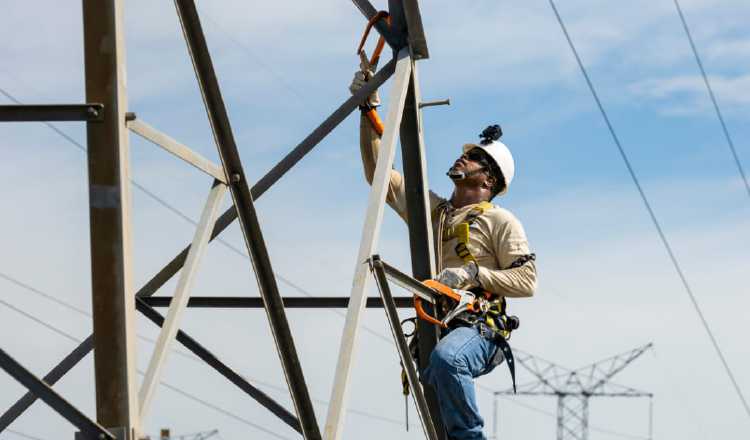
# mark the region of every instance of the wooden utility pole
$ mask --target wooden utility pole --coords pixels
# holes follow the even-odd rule
[[[103,103],[103,121],[87,123],[92,289],[97,420],[101,425],[118,433],[122,440],[132,439],[139,428],[139,416],[135,375],[135,344],[134,317],[135,311],[131,267],[131,240],[128,131],[125,126],[127,103],[125,81],[125,57],[123,27],[123,0],[83,0],[84,51],[87,102]]]

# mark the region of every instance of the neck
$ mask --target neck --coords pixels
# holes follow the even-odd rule
[[[451,197],[450,202],[454,208],[461,208],[470,205],[479,203],[488,199],[487,190],[483,189],[484,188],[459,186],[457,185]]]

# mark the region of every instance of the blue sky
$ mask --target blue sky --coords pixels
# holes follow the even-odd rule
[[[660,438],[745,438],[750,425],[704,334],[611,139],[547,2],[472,1],[457,8],[455,2],[434,0],[421,6],[432,58],[418,64],[424,99],[451,98],[452,106],[425,109],[424,119],[431,188],[447,196],[452,188],[444,173],[464,142],[473,141],[487,124],[500,123],[517,162],[516,181],[499,203],[520,216],[539,259],[540,286],[536,297],[511,304],[524,323],[513,342],[525,350],[574,368],[654,340],[657,348],[620,375],[617,382],[656,393],[655,435]],[[745,394],[750,394],[750,358],[745,340],[750,203],[722,134],[672,2],[564,0],[557,4],[618,134]],[[358,61],[353,52],[365,23],[354,6],[344,1],[257,3],[219,0],[197,2],[247,173],[256,180],[348,96],[347,87]],[[85,310],[90,309],[87,194],[84,155],[51,130],[38,124],[0,125],[0,177],[7,211],[1,218],[0,270]],[[259,214],[276,272],[315,295],[347,295],[368,196],[358,157],[357,117],[352,116],[258,201]],[[212,159],[217,158],[172,3],[131,0],[125,5],[130,109],[147,122]],[[81,4],[48,0],[32,3],[2,1],[0,87],[24,102],[83,102]],[[750,7],[745,1],[700,1],[682,4],[743,165],[749,168],[750,36],[746,28]],[[381,338],[365,332],[354,378],[351,407],[387,418],[389,422],[350,413],[345,432],[363,438],[421,438],[416,428],[404,433],[396,351]],[[187,311],[184,325],[245,375],[274,386],[284,385],[261,311]],[[192,218],[198,217],[211,181],[134,135],[130,138],[133,178]],[[136,190],[133,194],[135,277],[138,287],[191,239],[194,227]],[[333,312],[289,312],[312,395],[328,400],[343,320]],[[165,379],[287,438],[294,434],[207,369],[182,357],[172,356]],[[168,425],[177,433],[219,428],[224,439],[274,437],[161,389],[145,428],[151,434]],[[0,345],[41,375],[73,347],[71,343],[0,305]],[[257,291],[247,261],[219,242],[210,246],[194,289],[195,295],[254,295]],[[90,332],[90,321],[2,280],[0,298],[82,338]],[[646,435],[646,402],[593,401],[591,425],[640,436]],[[506,401],[502,402],[501,436],[535,439],[554,436],[554,419]],[[47,440],[73,429],[40,404],[12,428]],[[394,214],[387,211],[380,249],[385,258],[407,268],[406,228]],[[60,391],[93,415],[93,382],[90,359],[61,383]],[[0,377],[0,407],[11,404],[22,389],[9,378]],[[507,387],[506,372],[497,372],[479,381],[487,390]],[[369,311],[366,325],[383,335],[389,335],[380,311]],[[84,127],[75,124],[57,125],[76,141],[85,142]],[[242,250],[242,239],[235,225],[224,235],[228,243]],[[139,364],[145,368],[152,345],[139,344]],[[554,401],[517,399],[553,412]],[[480,391],[480,403],[490,422],[491,399]],[[139,319],[139,334],[155,337],[151,324]],[[288,404],[283,392],[264,385],[268,392]],[[618,438],[595,430],[590,438]],[[283,294],[300,294],[283,281]],[[322,425],[326,406],[315,404]],[[175,284],[170,282],[160,294],[169,295]]]

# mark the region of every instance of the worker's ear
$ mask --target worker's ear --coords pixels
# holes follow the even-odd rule
[[[483,183],[483,187],[486,189],[491,190],[493,189],[497,182],[497,181],[496,177],[490,175],[485,179]]]

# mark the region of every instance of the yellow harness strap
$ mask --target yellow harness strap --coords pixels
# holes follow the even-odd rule
[[[443,241],[448,241],[456,237],[457,241],[455,248],[456,254],[466,263],[472,262],[477,263],[476,259],[472,254],[468,247],[469,239],[469,233],[471,224],[486,211],[492,208],[492,204],[486,201],[478,204],[467,214],[463,222],[450,227],[446,227],[443,233]]]
[[[442,236],[442,241],[448,241],[456,237],[457,243],[454,249],[456,253],[466,264],[470,262],[478,263],[475,257],[470,251],[468,246],[470,234],[470,226],[485,212],[494,206],[490,203],[485,201],[478,204],[469,212],[463,222],[450,227],[445,227]],[[506,340],[510,335],[509,331],[498,329],[506,327],[496,324],[496,319],[506,322],[506,302],[504,297],[500,297],[491,302],[491,307],[485,314],[485,322],[493,329],[500,332]]]

